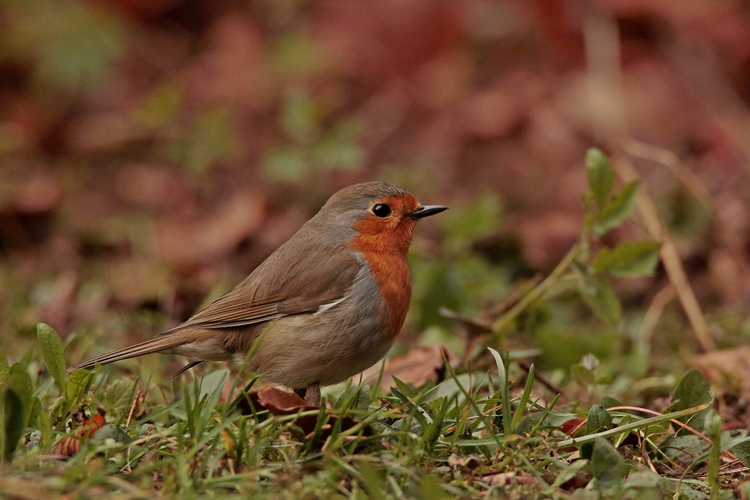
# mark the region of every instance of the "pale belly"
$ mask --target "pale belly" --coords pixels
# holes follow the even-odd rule
[[[364,370],[383,358],[393,343],[375,321],[364,317],[347,325],[335,321],[336,327],[332,329],[330,321],[320,321],[312,315],[281,318],[270,326],[258,343],[248,362],[248,369],[271,381],[293,388],[303,388],[315,383],[326,385],[338,383]],[[243,361],[244,356],[237,356],[236,361]],[[324,314],[336,312],[332,309]]]

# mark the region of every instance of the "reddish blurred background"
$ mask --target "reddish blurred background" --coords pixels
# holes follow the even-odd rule
[[[36,320],[49,322],[63,334],[99,330],[99,337],[120,332],[138,337],[185,317],[205,299],[239,280],[301,225],[336,189],[357,181],[379,179],[401,183],[425,203],[447,203],[457,214],[480,198],[491,200],[487,227],[472,242],[472,250],[516,277],[549,271],[575,241],[582,225],[585,151],[594,145],[634,162],[673,234],[699,297],[708,309],[740,311],[748,304],[748,159],[750,155],[750,4],[738,0],[648,1],[465,0],[261,1],[113,0],[108,1],[12,0],[0,2],[0,346],[9,353],[22,351],[10,341],[16,335],[30,340]],[[440,222],[422,225],[416,251],[430,256],[441,236]],[[613,238],[648,237],[637,222],[616,233]],[[659,286],[649,281],[637,286],[644,306]],[[138,319],[122,321],[136,308]]]

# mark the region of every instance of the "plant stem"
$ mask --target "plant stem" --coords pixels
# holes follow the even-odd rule
[[[534,288],[505,313],[491,324],[491,328],[495,334],[499,334],[524,310],[547,293],[574,261],[579,254],[582,244],[582,238],[581,237],[554,269],[538,286]]]

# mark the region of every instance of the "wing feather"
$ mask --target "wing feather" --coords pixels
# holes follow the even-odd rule
[[[285,259],[285,246],[281,247],[241,283],[182,324],[161,334],[166,335],[178,330],[193,329],[220,329],[252,326],[274,320],[285,316],[319,311],[320,307],[343,299],[354,281],[361,266],[351,250],[339,247],[327,252],[315,253],[318,257],[312,258],[312,251],[290,265],[280,265]]]

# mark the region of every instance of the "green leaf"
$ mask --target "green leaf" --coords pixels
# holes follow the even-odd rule
[[[96,431],[91,437],[93,442],[103,442],[110,439],[118,443],[128,443],[132,441],[132,438],[120,427],[111,423],[107,423]]]
[[[675,461],[682,463],[687,463],[695,461],[697,457],[701,457],[711,448],[711,443],[706,441],[703,436],[697,436],[693,434],[683,434],[685,435],[670,436],[660,443],[659,448],[664,455]],[[706,459],[703,456],[701,463]]]
[[[655,499],[661,500],[665,496],[660,487],[662,479],[659,475],[645,467],[629,474],[623,485],[623,490],[637,490],[638,494],[632,498],[636,498],[640,500]]]
[[[41,434],[39,445],[40,449],[46,449],[50,445],[52,437],[52,429],[50,413],[42,411],[38,416],[37,422],[37,426],[40,430]]]
[[[2,413],[3,417],[2,440],[3,461],[10,462],[19,440],[23,434],[24,426],[24,410],[21,397],[16,390],[11,389],[7,389],[4,394],[3,401],[3,409]]]
[[[608,409],[617,406],[623,406],[623,403],[615,398],[610,396],[603,396],[600,403],[603,407]]]
[[[112,416],[115,420],[123,418],[127,416],[130,410],[134,396],[137,390],[138,381],[127,378],[119,378],[107,386],[101,398],[101,402],[108,415]]]
[[[636,181],[628,184],[615,194],[609,202],[602,208],[597,221],[594,227],[595,232],[598,236],[602,236],[612,229],[619,226],[630,214],[635,206],[637,199],[639,185]]]
[[[628,437],[630,434],[630,432],[622,432],[616,437],[613,443],[616,448],[619,448]],[[621,417],[618,423],[618,427],[630,424],[635,420],[631,415],[626,415]]]
[[[673,394],[674,404],[670,407],[674,410],[681,410],[701,405],[712,401],[712,397],[709,384],[706,378],[699,370],[694,369],[689,371],[681,378],[676,387]]]
[[[344,408],[365,411],[369,408],[370,396],[370,388],[368,384],[365,383],[351,387],[339,396],[333,406],[336,409],[340,409]]]
[[[503,358],[495,349],[488,347],[488,349],[492,355],[496,363],[499,379],[501,397],[502,401],[503,423],[503,431],[506,436],[512,434],[513,430],[511,426],[512,424],[511,408],[510,389],[510,384],[508,378],[508,370]]]
[[[511,425],[511,429],[513,433],[517,433],[517,429],[523,417],[523,414],[529,402],[535,379],[535,365],[532,363],[529,367],[525,387],[521,397],[518,402],[518,406],[513,413]]]
[[[587,421],[587,434],[588,434],[612,428],[612,418],[608,411],[602,405],[593,405],[589,411]]]
[[[612,418],[608,411],[601,405],[593,405],[590,409],[587,418],[586,434],[591,434],[612,428]],[[580,450],[582,458],[590,459],[592,456],[595,443],[587,443],[582,445]]]
[[[26,424],[31,407],[31,399],[33,391],[33,386],[31,378],[26,368],[17,363],[10,367],[10,373],[7,388],[10,390],[14,390],[18,393],[24,408],[24,425]]]
[[[592,267],[596,273],[625,277],[652,276],[659,259],[660,243],[652,241],[623,242],[612,249],[604,247],[599,250],[592,263]]]
[[[7,387],[2,398],[2,415],[0,433],[0,439],[2,446],[3,458],[6,462],[12,460],[12,455],[22,435],[27,424],[31,407],[32,382],[27,370],[17,363],[10,367]]]
[[[64,357],[64,349],[59,336],[53,328],[46,324],[42,323],[37,323],[37,337],[44,360],[50,374],[53,378],[60,394],[65,394],[65,380],[66,365]]]
[[[587,151],[586,163],[588,182],[596,204],[600,207],[606,202],[611,192],[615,179],[615,173],[608,160],[602,151],[596,148],[592,148]]]
[[[356,393],[357,397],[356,402],[350,407],[363,412],[369,410],[370,396],[370,385],[364,383],[359,386],[360,388],[359,392]]]
[[[745,467],[750,467],[750,437],[740,442],[730,448],[731,452],[742,462]]]
[[[443,488],[445,488],[441,482],[436,476],[429,474],[424,474],[422,479],[418,498],[436,500],[448,500],[456,497],[452,494],[450,494]],[[386,494],[381,494],[384,499]],[[382,478],[378,484],[382,484]],[[369,496],[372,498],[375,496],[371,495]]]
[[[397,390],[404,396],[409,399],[414,398],[416,394],[415,390],[405,383],[396,377],[397,376],[392,375],[392,379],[396,385]]]
[[[597,481],[596,486],[600,489],[607,489],[615,487],[625,475],[627,471],[627,466],[623,458],[617,450],[604,438],[597,438],[594,442],[591,458],[590,457],[589,471],[593,478]]]
[[[43,413],[40,399],[37,397],[31,397],[30,402],[30,407],[27,424],[31,427],[32,426],[37,426],[40,415]]]
[[[579,292],[584,300],[591,308],[594,313],[598,318],[607,323],[613,325],[620,322],[622,315],[622,309],[619,301],[612,287],[604,276],[591,274],[586,268],[577,267],[579,279],[578,284]]]
[[[495,361],[501,386],[507,383],[506,377],[507,371],[504,360],[497,350],[496,350],[491,347],[487,347],[493,357]]]
[[[219,400],[222,391],[230,374],[230,369],[221,369],[209,373],[200,379],[200,388],[199,401],[205,401],[203,409],[204,412],[213,412]]]
[[[0,388],[4,385],[8,379],[10,371],[7,359],[4,353],[0,349]]]
[[[705,377],[700,371],[694,369],[689,371],[681,378],[676,387],[673,394],[673,403],[669,408],[670,411],[678,411],[694,407],[711,402],[713,398],[711,393],[709,384]],[[707,409],[681,420],[697,431],[702,431],[704,426],[704,420]]]
[[[67,381],[65,394],[66,404],[68,411],[76,409],[79,404],[87,393],[94,379],[95,374],[97,370],[91,371],[79,368],[70,374]]]

